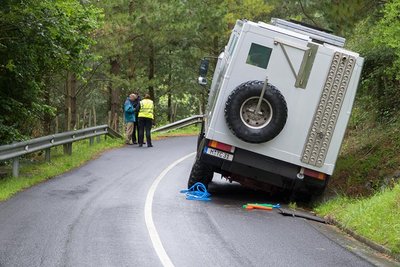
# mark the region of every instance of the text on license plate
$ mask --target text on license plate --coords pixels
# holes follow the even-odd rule
[[[205,151],[206,153],[207,154],[220,158],[231,161],[233,160],[233,155],[228,153],[224,152],[208,147],[207,147]]]

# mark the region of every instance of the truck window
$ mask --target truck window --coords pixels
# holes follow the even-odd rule
[[[270,58],[272,50],[271,48],[263,46],[258,44],[252,43],[249,52],[246,62],[248,64],[256,66],[262,68],[266,69],[268,65]]]

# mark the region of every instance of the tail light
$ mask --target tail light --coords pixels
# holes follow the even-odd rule
[[[212,140],[210,140],[208,144],[208,146],[225,152],[232,153],[234,152],[235,148],[234,146],[229,145],[219,142]]]
[[[305,176],[307,176],[315,178],[321,180],[325,180],[327,176],[327,174],[323,173],[313,170],[305,168],[301,168],[303,169],[301,170]]]

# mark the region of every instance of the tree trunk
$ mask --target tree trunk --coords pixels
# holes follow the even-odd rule
[[[119,114],[121,110],[120,99],[120,88],[113,88],[113,86],[111,82],[109,84],[110,100],[110,104],[111,118],[114,118],[112,122],[112,125],[119,125],[119,118],[118,114]],[[120,74],[121,65],[120,64],[119,56],[110,59],[110,73],[114,76],[116,76]],[[119,129],[115,129],[113,130],[117,130]]]
[[[168,85],[167,98],[168,96],[167,102],[168,108],[167,106],[168,112],[167,117],[168,115],[168,120],[171,124],[173,122],[173,118],[172,103],[172,65],[170,60],[169,65],[169,71],[167,85]],[[171,51],[168,52],[171,54]]]
[[[155,70],[155,58],[154,45],[152,44],[150,44],[150,49],[149,62],[148,79],[150,83],[150,84],[148,88],[151,99],[154,101],[156,100],[155,97],[154,87],[152,83],[153,78],[154,80]]]
[[[167,113],[169,123],[170,123],[174,122],[172,120],[172,95],[170,90],[168,90],[167,97],[168,97],[167,102],[168,108],[167,106],[168,113],[168,115]]]
[[[49,113],[46,112],[44,115],[43,120],[43,131],[44,135],[50,135],[51,133],[51,126],[52,118]],[[51,100],[50,93],[50,89],[48,88],[46,88],[44,92],[44,101],[46,105],[51,106],[51,103],[50,98]]]
[[[70,72],[67,73],[66,85],[65,106],[65,130],[69,131],[70,130],[75,126],[76,122],[76,114],[77,112],[76,99],[77,79],[75,74]]]

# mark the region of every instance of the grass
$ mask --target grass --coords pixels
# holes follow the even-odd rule
[[[392,188],[384,190],[370,197],[357,199],[351,198],[344,196],[340,196],[323,204],[316,208],[317,213],[324,216],[329,216],[340,222],[343,226],[354,231],[358,234],[363,236],[390,249],[395,254],[400,254],[400,248],[400,182]]]
[[[396,254],[400,254],[400,186],[399,175],[400,157],[398,153],[400,149],[400,114],[396,114],[389,120],[385,122],[377,122],[372,113],[367,111],[363,108],[356,106],[353,112],[336,166],[335,172],[330,181],[328,191],[335,192],[337,196],[333,199],[319,205],[314,209],[319,215],[332,217],[346,228],[362,236],[386,247]]]
[[[153,134],[152,133],[152,138],[156,140],[158,139],[162,139],[167,137],[182,136],[194,136],[199,134],[200,130],[200,126],[198,125],[193,125],[175,130],[170,131],[166,132],[157,132]]]
[[[297,203],[295,202],[290,202],[288,205],[289,208],[295,210],[298,208],[297,205]]]
[[[389,123],[377,123],[370,119],[362,121],[356,119],[350,122],[341,150],[336,166],[334,174],[330,182],[329,188],[333,189],[337,192],[354,197],[368,196],[380,191],[382,187],[392,187],[393,183],[391,179],[395,173],[399,171],[400,159],[398,152],[400,149],[400,119],[393,120]],[[357,109],[352,116],[357,118]],[[400,118],[400,114],[393,118]]]
[[[96,143],[92,146],[89,146],[89,141],[87,140],[73,143],[73,149],[72,156],[63,155],[63,147],[59,146],[51,149],[51,161],[49,162],[44,161],[44,155],[35,154],[28,159],[20,160],[20,176],[16,178],[10,176],[0,179],[0,202],[8,199],[17,193],[36,184],[71,170],[80,166],[86,162],[94,158],[104,151],[112,148],[121,147],[124,143],[119,139],[115,139],[107,138],[106,140],[102,139],[101,143]]]

